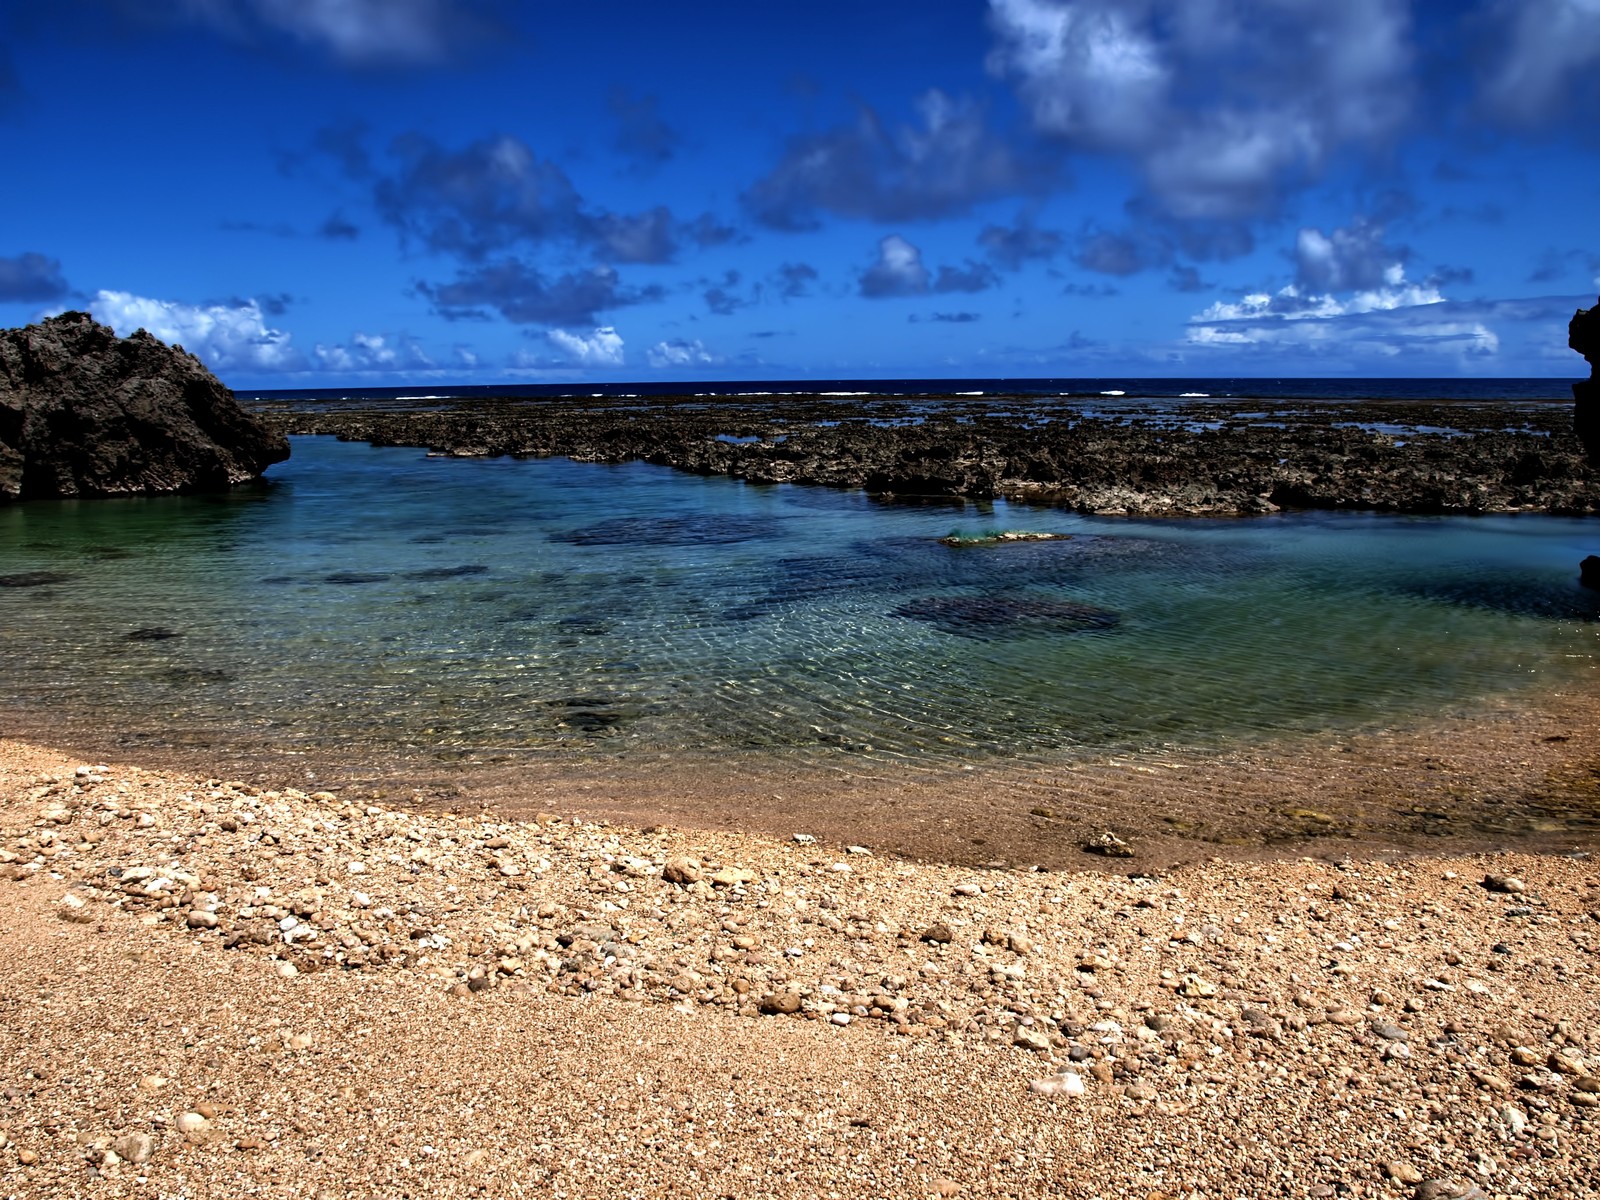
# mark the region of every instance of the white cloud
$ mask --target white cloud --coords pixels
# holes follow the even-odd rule
[[[1275,292],[1250,293],[1236,302],[1215,302],[1191,319],[1184,339],[1189,346],[1241,350],[1256,348],[1350,361],[1395,359],[1417,353],[1461,361],[1497,356],[1502,339],[1488,321],[1491,316],[1521,317],[1514,308],[1450,303],[1435,284],[1407,282],[1402,264],[1389,263],[1376,286],[1358,289],[1341,297],[1329,292],[1316,292],[1295,281]],[[1302,230],[1298,250],[1309,254],[1314,273],[1337,277],[1341,269],[1335,241],[1315,230]]]
[[[646,353],[649,364],[655,368],[704,366],[717,364],[723,360],[708,350],[700,340],[675,339],[670,341],[662,341],[649,348]]]
[[[1037,128],[1081,149],[1125,156],[1137,167],[1163,213],[1187,220],[1234,220],[1271,210],[1284,192],[1312,177],[1340,150],[1376,148],[1401,127],[1411,104],[1407,0],[1187,0],[1180,6],[1149,0],[989,0],[995,44],[987,62],[992,73],[1012,79]]]
[[[313,355],[318,367],[328,371],[379,372],[401,370],[428,370],[436,366],[414,338],[402,337],[394,339],[356,332],[348,344],[327,346],[320,343],[315,346]]]
[[[614,328],[608,326],[596,328],[588,338],[559,329],[546,332],[546,339],[570,360],[585,366],[620,366],[624,360],[624,341]]]
[[[920,249],[899,235],[889,235],[880,240],[877,261],[861,276],[860,289],[862,296],[877,297],[920,294],[927,292],[930,286],[929,272],[923,263]]]
[[[287,371],[304,367],[303,356],[292,346],[290,333],[267,327],[261,309],[254,299],[239,305],[192,305],[137,296],[127,292],[100,290],[90,304],[91,315],[125,337],[141,327],[165,343],[182,345],[214,370]]]

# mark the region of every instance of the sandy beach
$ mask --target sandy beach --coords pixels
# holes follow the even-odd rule
[[[992,870],[918,863],[822,840],[582,821],[565,805],[522,816],[399,808],[351,787],[317,794],[76,758],[32,743],[0,742],[5,1076],[0,1082],[0,1193],[16,1196],[817,1196],[1324,1197],[1583,1196],[1600,1188],[1591,1141],[1600,1097],[1599,872],[1582,853],[1212,861],[1140,873]]]

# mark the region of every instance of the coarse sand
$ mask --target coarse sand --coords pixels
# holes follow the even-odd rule
[[[0,1195],[23,1197],[798,1196],[1323,1197],[1600,1196],[1599,869],[1584,855],[1489,854],[1339,861],[1211,861],[1151,874],[1069,874],[922,864],[810,839],[392,808],[355,794],[313,793],[78,759],[35,744],[0,741]]]

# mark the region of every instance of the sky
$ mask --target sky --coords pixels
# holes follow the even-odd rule
[[[1582,376],[1584,363],[1565,346],[1567,321],[1600,287],[1600,0],[892,0],[569,4],[466,0],[0,0],[0,327],[81,308],[125,334],[141,326],[196,353],[233,388],[761,379],[1226,376]]]

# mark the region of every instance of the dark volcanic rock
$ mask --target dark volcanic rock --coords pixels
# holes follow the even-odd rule
[[[289,457],[288,441],[245,411],[226,387],[193,356],[140,330],[125,340],[84,313],[69,312],[28,327],[0,331],[0,500],[220,490],[258,477],[265,468]]]
[[[1575,401],[1575,429],[1592,466],[1600,466],[1600,302],[1591,308],[1577,310],[1569,324],[1569,347],[1583,356],[1591,367],[1589,379],[1573,385]]]
[[[332,435],[382,446],[417,446],[450,455],[564,456],[578,461],[614,463],[637,459],[699,474],[729,476],[757,484],[808,484],[866,491],[886,503],[979,501],[992,497],[1094,513],[1213,516],[1265,513],[1281,508],[1344,508],[1423,513],[1539,512],[1585,514],[1600,511],[1600,482],[1586,460],[1565,404],[1527,407],[1465,401],[1273,401],[1238,397],[1183,405],[1157,400],[1118,417],[1096,416],[1074,397],[877,396],[842,400],[788,393],[778,397],[502,398],[465,400],[440,410],[278,409],[268,418],[287,433]],[[620,535],[603,527],[572,535],[610,544]],[[666,528],[660,537],[699,537]]]

